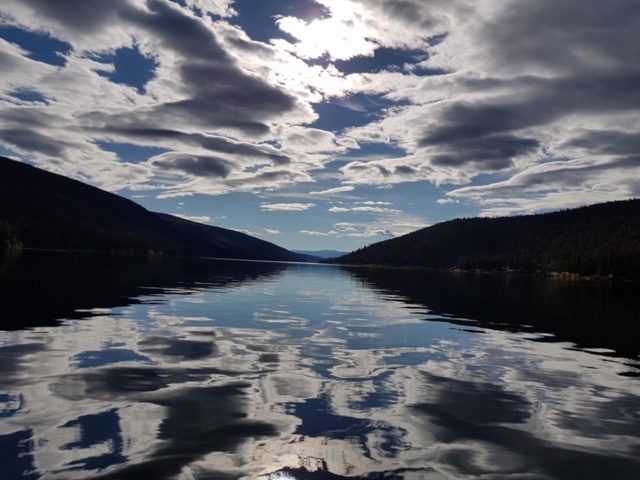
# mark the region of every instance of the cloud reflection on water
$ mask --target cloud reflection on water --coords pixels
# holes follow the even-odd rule
[[[573,479],[635,479],[640,467],[640,384],[619,374],[622,368],[636,368],[634,361],[600,356],[570,348],[571,344],[534,342],[512,329],[460,328],[435,314],[422,313],[432,305],[409,303],[400,290],[375,288],[332,267],[290,266],[261,281],[258,274],[231,283],[198,281],[155,297],[154,303],[136,302],[85,320],[70,320],[58,327],[6,332],[0,338],[0,452],[12,478],[168,478],[400,478]]]

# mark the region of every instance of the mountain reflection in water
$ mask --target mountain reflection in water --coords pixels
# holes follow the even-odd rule
[[[0,269],[0,407],[0,461],[3,479],[236,479],[424,478],[429,479],[637,479],[640,472],[640,314],[639,285],[602,282],[563,282],[532,278],[325,266],[182,259],[136,258],[26,252],[3,259]]]

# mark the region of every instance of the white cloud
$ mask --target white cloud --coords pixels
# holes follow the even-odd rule
[[[265,211],[304,211],[310,209],[316,205],[313,203],[281,203],[277,204],[267,203],[262,203],[260,206],[261,209]]]
[[[311,236],[329,236],[333,234],[328,232],[324,232],[305,230],[300,230],[300,234]]]
[[[330,195],[352,191],[356,188],[353,186],[342,186],[319,191],[313,191],[309,192],[309,194],[314,195]]]
[[[238,232],[243,233],[250,236],[257,237],[263,236],[263,233],[261,232],[252,231],[248,229],[242,229],[234,228],[233,230]]]
[[[339,207],[331,207],[328,211],[333,213],[356,212],[372,213],[385,214],[392,214],[402,212],[400,210],[389,208],[369,206],[358,206],[349,208]]]
[[[266,228],[265,231],[270,234],[274,235],[278,235],[282,233],[280,232],[282,231],[275,229]]]
[[[209,216],[194,216],[186,215],[178,213],[172,213],[172,215],[183,219],[188,220],[199,223],[207,223],[211,221],[213,219]]]
[[[204,13],[208,13],[225,17],[232,17],[237,15],[237,13],[232,7],[235,0],[186,0],[187,5],[192,8],[198,8]]]
[[[372,222],[340,222],[333,224],[333,229],[327,232],[303,230],[300,233],[307,235],[320,236],[331,236],[335,237],[368,239],[378,237],[394,237],[403,235],[428,226],[422,219],[411,215],[402,214],[389,218],[382,218]]]

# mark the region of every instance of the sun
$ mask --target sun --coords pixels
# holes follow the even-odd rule
[[[296,55],[304,59],[313,59],[326,56],[331,60],[346,60],[359,56],[372,56],[379,45],[373,41],[374,31],[366,25],[362,18],[359,6],[347,0],[341,0],[337,2],[325,0],[323,3],[328,7],[329,16],[325,18],[318,18],[308,22],[296,17],[279,17],[276,21],[279,28],[283,31],[294,37],[297,41],[294,46]]]

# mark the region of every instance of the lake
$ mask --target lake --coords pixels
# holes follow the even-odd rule
[[[548,279],[522,276],[343,267],[324,265],[23,252],[4,252],[0,264],[0,479],[40,479],[431,479],[536,480],[549,479],[637,480],[640,476],[640,285],[634,283]]]

